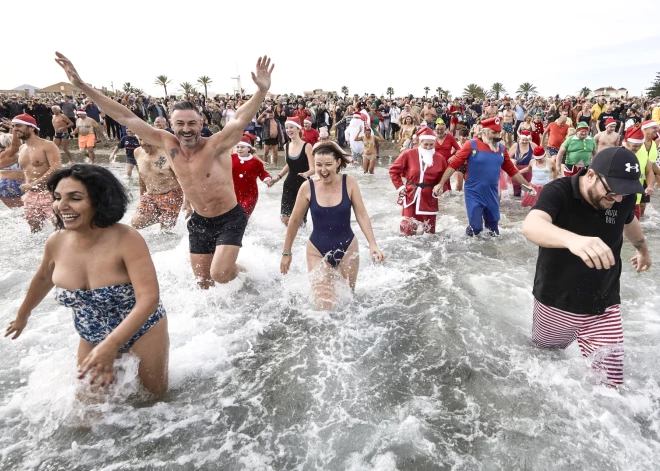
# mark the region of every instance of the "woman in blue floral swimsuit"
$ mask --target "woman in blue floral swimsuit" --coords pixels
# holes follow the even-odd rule
[[[122,353],[129,351],[137,356],[140,362],[138,372],[143,385],[150,391],[157,394],[165,392],[168,384],[168,362],[169,342],[166,313],[159,299],[159,288],[154,266],[146,244],[140,234],[129,226],[118,223],[124,215],[128,201],[125,188],[107,169],[93,165],[76,164],[55,172],[48,181],[48,187],[54,199],[53,208],[59,230],[52,234],[46,242],[42,263],[33,279],[15,320],[10,323],[5,335],[20,336],[31,313],[55,285],[55,299],[63,305],[73,309],[74,326],[81,337],[78,350],[79,379],[90,373],[91,384],[98,380],[102,387],[114,381],[114,360]]]

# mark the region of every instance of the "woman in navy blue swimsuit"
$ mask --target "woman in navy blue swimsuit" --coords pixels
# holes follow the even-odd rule
[[[297,196],[287,229],[281,264],[281,273],[287,274],[292,260],[292,246],[304,214],[309,210],[312,216],[313,230],[307,245],[307,263],[311,278],[316,308],[322,310],[333,308],[336,303],[336,296],[332,282],[338,275],[349,281],[350,287],[354,291],[359,267],[358,243],[350,226],[351,208],[355,211],[357,221],[369,244],[369,252],[374,261],[383,261],[385,257],[376,244],[370,220],[365,208],[357,182],[354,177],[339,173],[348,163],[346,155],[335,143],[331,142],[314,147],[313,154],[316,174],[303,184]]]

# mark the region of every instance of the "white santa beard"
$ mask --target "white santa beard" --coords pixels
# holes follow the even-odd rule
[[[422,158],[422,160],[426,167],[432,166],[433,162],[433,156],[435,152],[435,149],[425,149],[420,146],[418,149],[419,153]]]

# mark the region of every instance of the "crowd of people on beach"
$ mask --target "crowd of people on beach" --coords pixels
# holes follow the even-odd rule
[[[247,223],[258,202],[258,179],[271,188],[283,180],[280,217],[287,229],[279,266],[285,276],[291,268],[295,236],[310,214],[313,230],[307,243],[306,256],[314,308],[324,310],[336,307],[335,281],[344,280],[354,291],[360,267],[358,242],[350,226],[353,212],[366,239],[370,259],[377,263],[386,260],[376,241],[357,178],[342,171],[348,165],[361,165],[365,174],[372,174],[383,149],[393,147],[398,156],[388,170],[394,190],[392,200],[401,206],[400,233],[406,236],[434,234],[443,192],[462,191],[467,215],[466,237],[499,236],[500,200],[510,186],[523,205],[532,208],[523,225],[523,235],[540,247],[534,286],[533,343],[542,348],[564,348],[577,339],[585,357],[604,347],[608,351],[592,364],[606,385],[617,386],[623,383],[623,336],[619,306],[620,253],[624,235],[638,251],[631,261],[636,271],[646,271],[652,263],[639,221],[654,191],[660,135],[660,98],[625,99],[519,96],[515,98],[386,97],[268,96],[273,65],[268,57],[259,58],[253,78],[258,91],[250,97],[173,99],[125,95],[110,98],[86,84],[68,59],[57,52],[56,60],[81,94],[75,97],[4,97],[0,110],[3,132],[0,138],[0,199],[8,208],[21,208],[32,233],[56,227],[46,242],[43,260],[6,335],[19,337],[33,311],[54,286],[56,301],[73,309],[75,327],[81,337],[78,357],[81,378],[87,374],[104,386],[112,382],[116,355],[130,351],[140,358],[139,376],[146,389],[159,394],[167,389],[168,336],[166,311],[160,300],[158,282],[148,247],[138,230],[156,224],[169,231],[181,216],[187,220],[191,266],[200,290],[234,280],[242,270],[237,261]],[[128,226],[120,223],[128,207],[127,187],[104,166],[96,164],[95,146],[104,141],[112,142],[111,161],[124,148],[127,177],[137,171],[141,198]],[[75,137],[87,160],[76,163],[68,144]],[[279,166],[279,152],[283,151],[285,162]]]

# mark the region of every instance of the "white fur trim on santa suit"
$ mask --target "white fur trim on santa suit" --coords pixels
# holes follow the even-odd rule
[[[251,154],[246,157],[241,157],[239,154],[238,158],[241,163],[241,164],[252,159],[253,157],[253,155]]]
[[[415,213],[421,215],[437,215],[440,211],[429,212],[420,210],[421,192],[422,188],[418,186],[415,191],[412,201],[406,203],[406,198],[404,195],[404,202],[403,207],[406,208],[410,206],[414,203],[416,204],[415,209]],[[422,184],[424,181],[424,177],[425,171],[431,166],[427,167],[425,166],[421,155],[418,147],[418,154],[420,169],[420,175],[418,183]],[[435,194],[431,194],[433,198],[438,199],[438,198]]]

